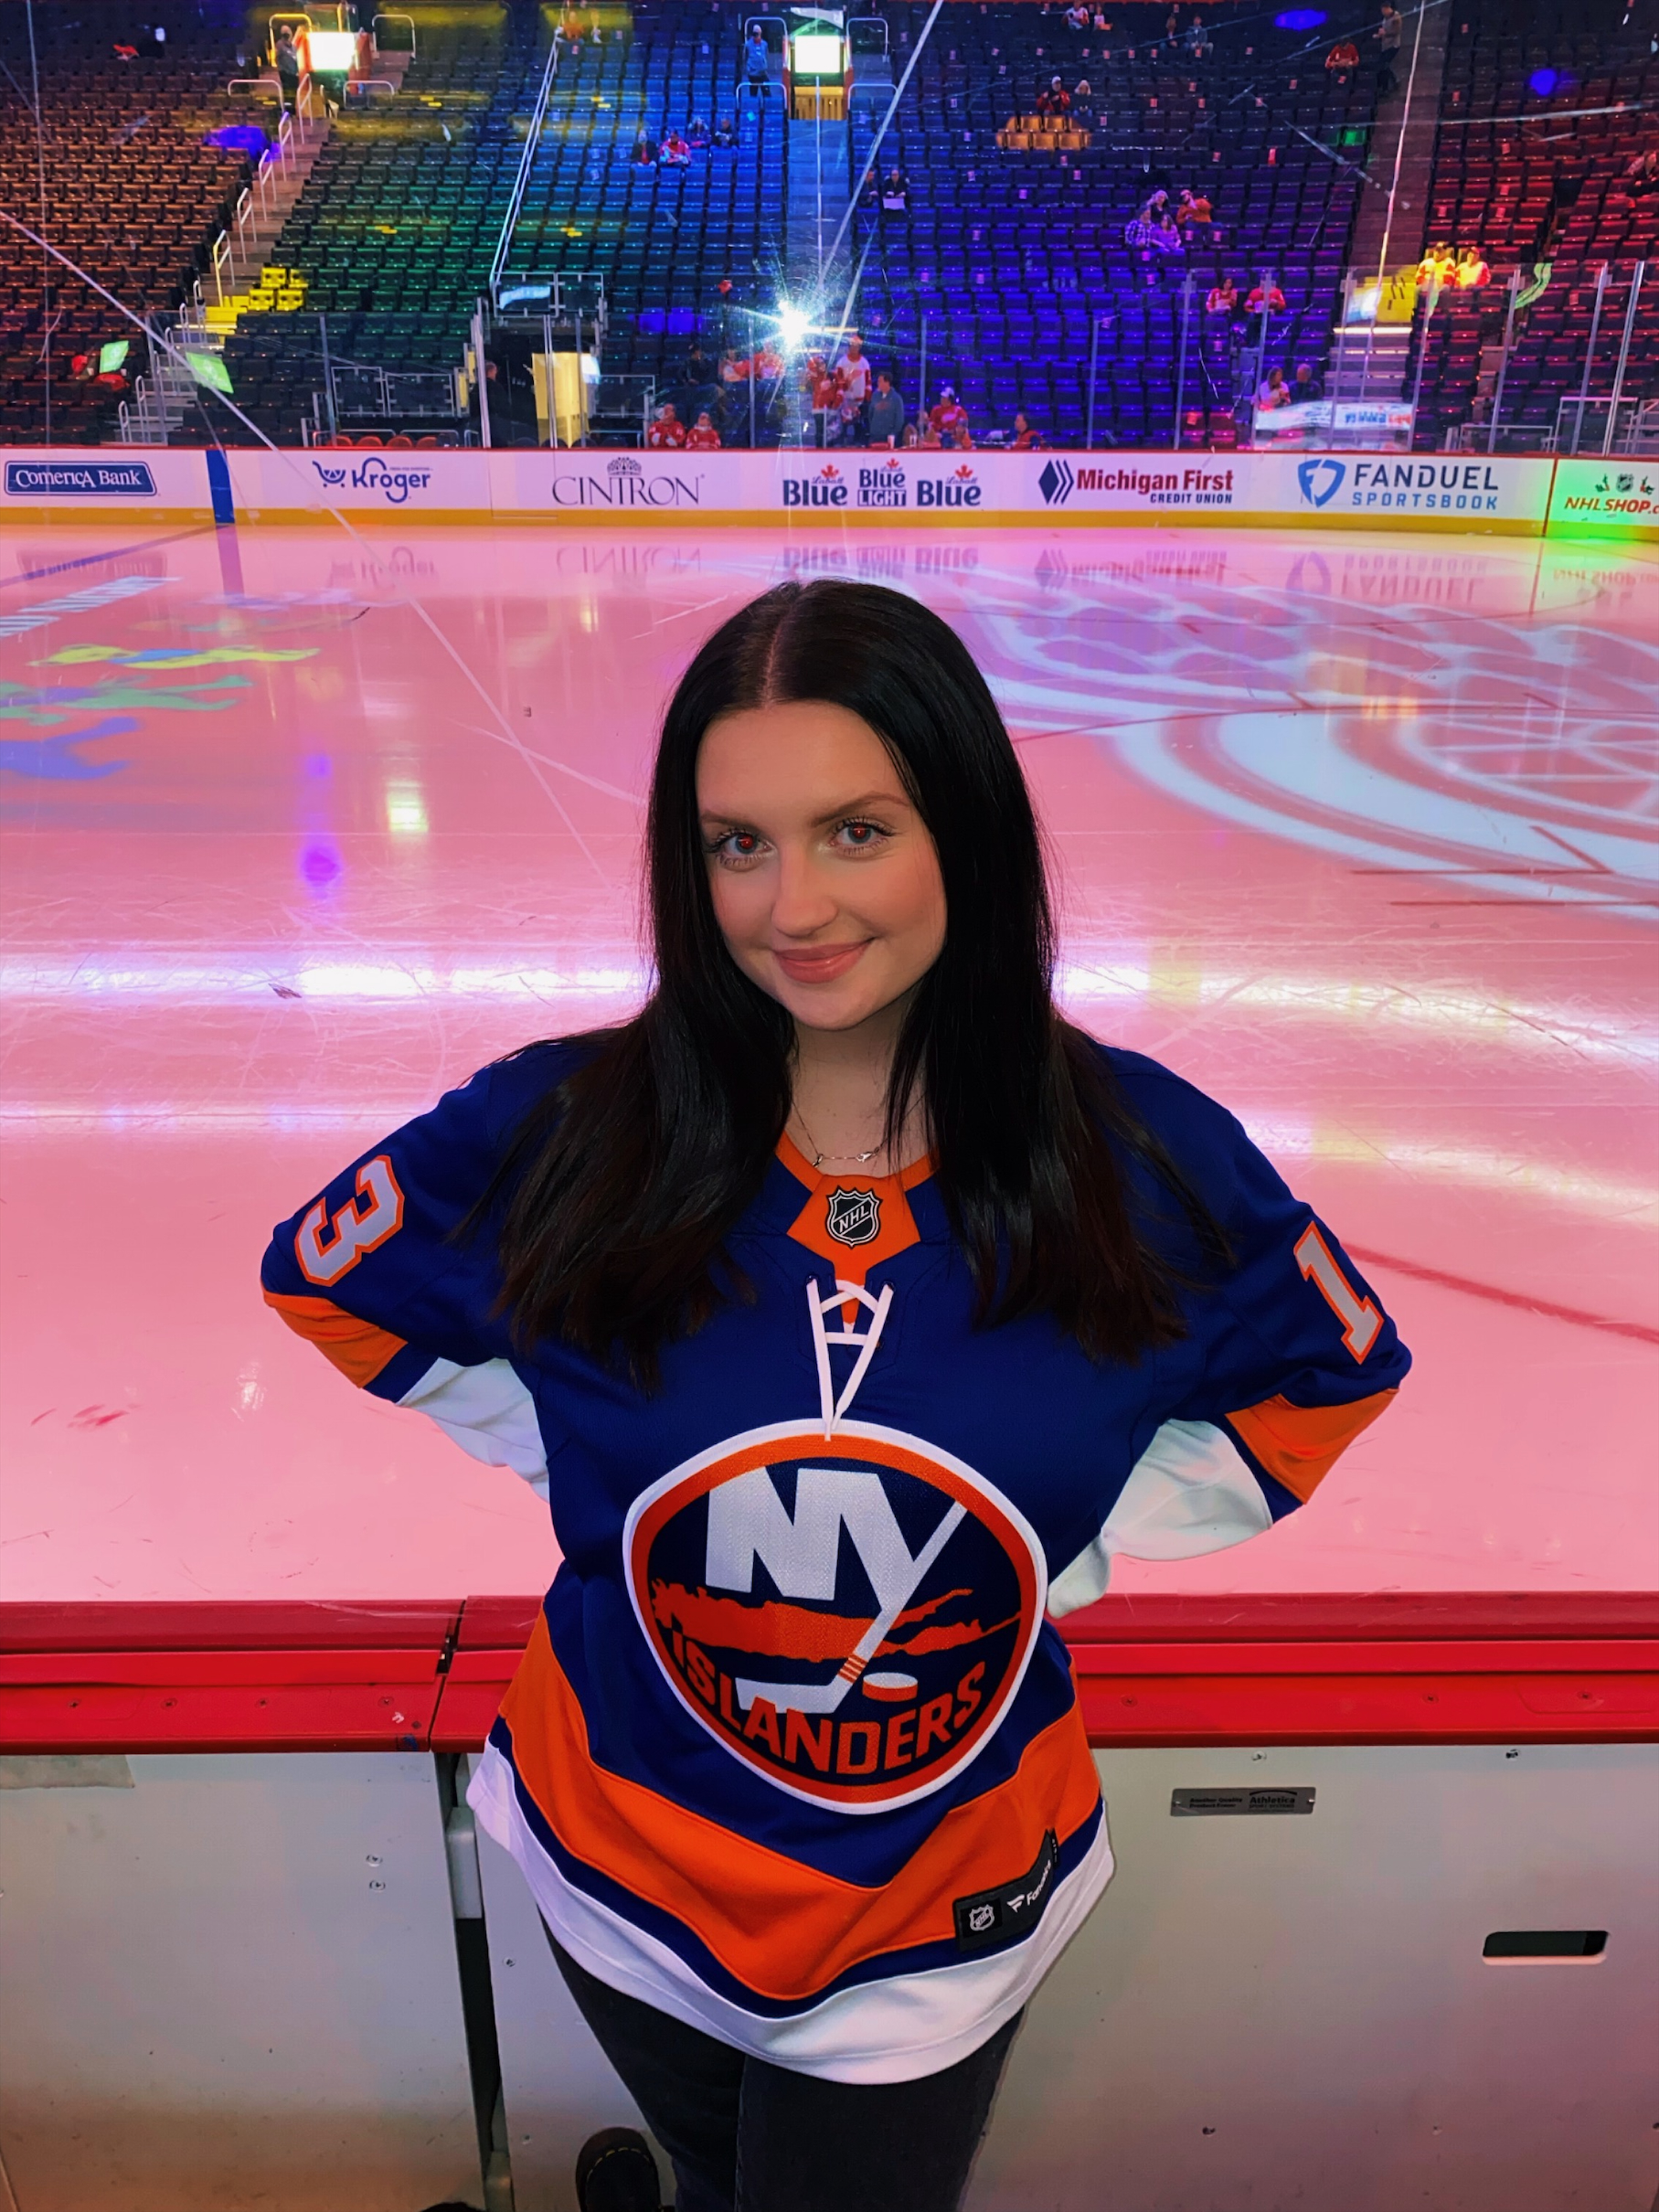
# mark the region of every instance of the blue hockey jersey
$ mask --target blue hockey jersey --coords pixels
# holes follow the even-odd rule
[[[1235,1263],[1220,1284],[1181,1292],[1189,1333],[1133,1363],[1091,1361],[1045,1316],[977,1328],[974,1288],[924,1164],[895,1178],[820,1175],[786,1142],[728,1248],[757,1292],[665,1349],[661,1387],[649,1394],[570,1345],[513,1346],[489,1239],[453,1240],[524,1113],[575,1065],[572,1048],[549,1043],[487,1069],[348,1168],[275,1233],[262,1272],[268,1302],[361,1388],[430,1414],[474,1457],[513,1468],[547,1496],[563,1558],[470,1792],[484,1826],[515,1856],[558,1941],[599,1978],[756,2055],[840,2080],[902,2080],[953,2064],[1019,2009],[1101,1893],[1112,1869],[1098,1782],[1057,1617],[1105,1591],[1114,1553],[1178,1560],[1248,1538],[1305,1502],[1344,1446],[1384,1408],[1410,1364],[1391,1324],[1337,1243],[1220,1107],[1149,1059],[1109,1050],[1115,1079],[1227,1231]]]

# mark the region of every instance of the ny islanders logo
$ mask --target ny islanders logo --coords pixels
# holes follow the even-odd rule
[[[674,1471],[634,1503],[623,1535],[631,1596],[641,1626],[666,1678],[689,1712],[735,1756],[791,1793],[851,1813],[886,1810],[936,1792],[971,1760],[994,1730],[1020,1685],[1040,1627],[1047,1587],[1042,1552],[1026,1519],[970,1467],[924,1441],[875,1425],[844,1420],[829,1440],[808,1424],[783,1424],[739,1435]]]

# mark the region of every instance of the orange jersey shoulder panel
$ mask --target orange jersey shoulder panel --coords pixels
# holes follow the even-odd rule
[[[1228,1415],[1227,1420],[1262,1466],[1304,1504],[1347,1445],[1385,1410],[1398,1392],[1391,1388],[1347,1404],[1323,1408],[1298,1408],[1281,1395]]]
[[[1031,1866],[1049,1828],[1064,1842],[1094,1811],[1100,1791],[1079,1709],[1076,1705],[1030,1742],[1014,1776],[984,1795],[952,1810],[892,1882],[873,1889],[831,1877],[772,1850],[599,1766],[590,1756],[583,1715],[539,1618],[504,1706],[517,1775],[568,1851],[686,1925],[736,1979],[766,1996],[790,2003],[808,1998],[867,1957],[955,1937],[953,1901]]]
[[[404,1346],[406,1340],[347,1313],[325,1298],[264,1292],[265,1301],[294,1332],[314,1345],[353,1383],[360,1388],[375,1379]]]

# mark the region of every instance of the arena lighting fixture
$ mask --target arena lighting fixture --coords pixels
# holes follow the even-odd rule
[[[314,72],[348,72],[356,62],[358,48],[357,34],[349,32],[312,29],[306,36],[308,66]]]
[[[1274,19],[1275,27],[1295,32],[1312,31],[1318,28],[1328,20],[1325,11],[1305,8],[1290,10],[1277,15]]]
[[[810,318],[803,309],[790,303],[782,303],[777,310],[778,334],[786,350],[792,352],[800,348],[811,327]]]
[[[810,79],[839,78],[844,74],[843,42],[840,35],[820,31],[795,33],[791,41],[793,75]]]

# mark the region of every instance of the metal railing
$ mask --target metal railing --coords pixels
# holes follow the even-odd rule
[[[491,265],[487,289],[492,303],[495,301],[502,273],[509,253],[513,233],[523,205],[537,149],[557,74],[563,37],[562,30],[556,26],[511,197]]]
[[[409,27],[409,44],[407,49],[397,48],[383,49],[389,52],[407,51],[412,60],[417,53],[416,25],[413,16],[402,11],[381,11],[372,17],[371,27],[378,52],[381,50],[378,37],[378,27],[381,22],[404,21]]]

